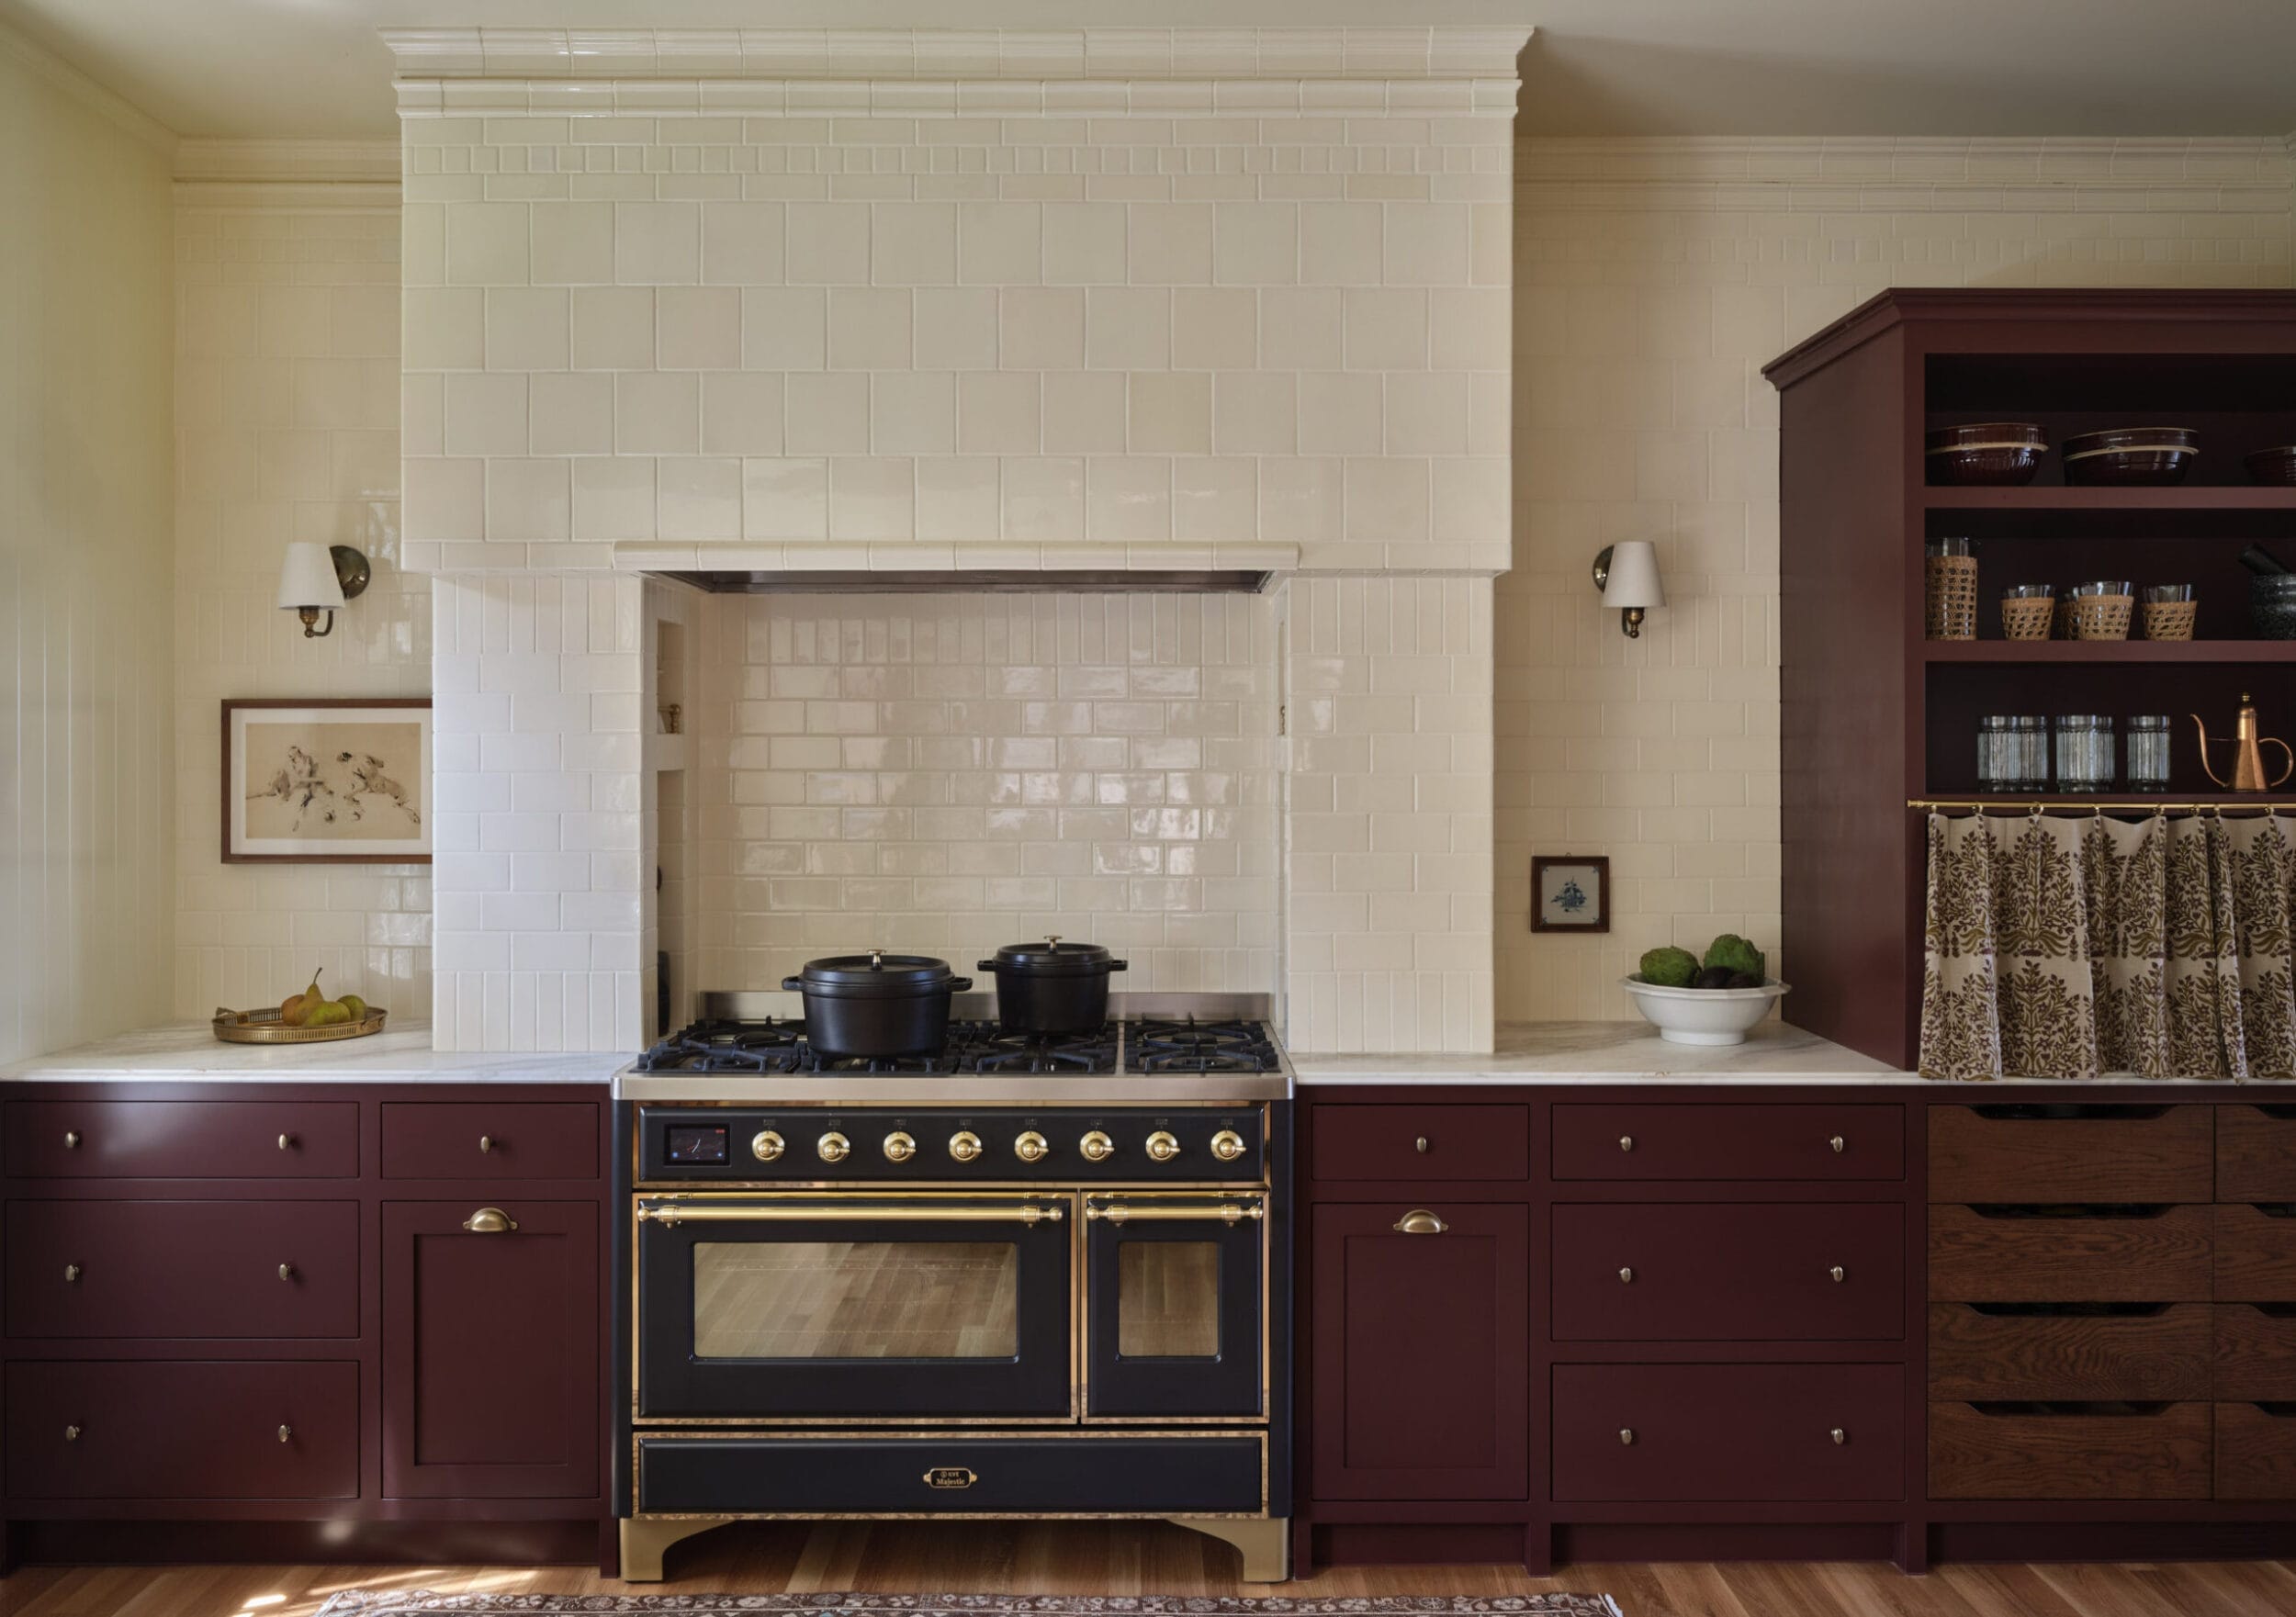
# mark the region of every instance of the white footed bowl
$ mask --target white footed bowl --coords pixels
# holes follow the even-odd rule
[[[1643,982],[1637,974],[1620,980],[1645,1018],[1658,1027],[1661,1039],[1684,1045],[1724,1046],[1743,1043],[1749,1031],[1766,1016],[1773,1003],[1790,990],[1788,985],[1773,979],[1758,988],[1702,990],[1694,988],[1662,986]]]

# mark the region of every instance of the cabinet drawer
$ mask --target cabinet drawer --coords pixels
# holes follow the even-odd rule
[[[2221,1398],[2246,1400],[2296,1400],[2296,1304],[2219,1303],[2214,1309],[2214,1395]]]
[[[1552,1269],[1554,1335],[1559,1341],[1901,1340],[1904,1335],[1904,1210],[1896,1204],[1562,1205],[1554,1207]]]
[[[333,1362],[27,1362],[7,1365],[6,1394],[6,1484],[11,1494],[33,1499],[350,1499],[357,1492],[357,1364]]]
[[[1139,1437],[1004,1438],[952,1433],[936,1438],[664,1437],[640,1440],[636,1486],[639,1510],[676,1512],[884,1512],[1011,1514],[1260,1512],[1265,1507],[1263,1440],[1255,1435],[1182,1440]]]
[[[580,1103],[386,1103],[381,1108],[382,1173],[388,1178],[488,1180],[594,1179],[599,1172],[599,1110]]]
[[[2205,1304],[1974,1304],[1932,1303],[1928,1309],[1930,1396],[1937,1399],[2132,1399],[2200,1398],[2209,1396],[2212,1313]]]
[[[2296,1204],[2279,1203],[2262,1206],[2227,1205],[2215,1207],[2215,1297],[2226,1302],[2296,1302]]]
[[[2296,1499],[2296,1403],[2283,1401],[2268,1404],[2254,1402],[2218,1402],[2214,1409],[2215,1468],[2214,1493],[2219,1499]]]
[[[354,1177],[358,1172],[357,1103],[283,1101],[9,1101],[5,1107],[5,1159],[10,1177],[107,1178],[133,1177],[208,1179]]]
[[[1341,1106],[1314,1107],[1311,1143],[1314,1177],[1329,1181],[1519,1180],[1528,1176],[1530,1109],[1522,1106]]]
[[[1929,1112],[1930,1199],[1935,1202],[2084,1202],[2149,1203],[2206,1202],[2214,1198],[2213,1108],[2202,1106],[2136,1106],[2067,1103],[2038,1106],[1936,1106]]]
[[[2260,1103],[2216,1107],[2216,1198],[2227,1202],[2296,1201],[2296,1105]]]
[[[1557,1105],[1553,1109],[1553,1174],[1557,1180],[1754,1180],[1865,1181],[1899,1179],[1904,1173],[1904,1115],[1902,1107],[1884,1105]]]
[[[359,1334],[357,1204],[351,1202],[170,1201],[17,1201],[7,1204],[6,1293],[8,1328],[18,1338],[351,1338]]]
[[[1555,1497],[1561,1500],[1841,1500],[1901,1499],[1904,1458],[1902,1370],[1896,1365],[1747,1364],[1743,1365],[1557,1365],[1552,1411]]]
[[[2198,1401],[2160,1405],[2077,1404],[2054,1406],[2023,1403],[1982,1407],[1964,1402],[1931,1403],[1929,1412],[1930,1494],[1935,1499],[2206,1499],[2212,1490],[2210,1405]]]
[[[1929,1295],[1933,1300],[1973,1302],[2128,1302],[2206,1301],[2211,1298],[2211,1207],[2174,1207],[2133,1216],[1991,1216],[1965,1207],[1936,1207],[1930,1213]]]

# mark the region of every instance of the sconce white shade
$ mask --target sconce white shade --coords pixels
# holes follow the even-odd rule
[[[1653,544],[1647,541],[1620,541],[1612,545],[1607,578],[1602,595],[1602,604],[1608,609],[1636,609],[1663,606],[1665,600]]]
[[[276,605],[282,610],[317,609],[331,610],[343,608],[345,600],[328,545],[312,543],[292,543],[287,547],[280,576]]]

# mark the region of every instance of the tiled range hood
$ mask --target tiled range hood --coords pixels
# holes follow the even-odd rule
[[[436,574],[441,821],[436,950],[443,1047],[634,1046],[652,960],[641,729],[652,726],[646,574],[774,588],[793,577],[945,587],[1144,583],[1287,590],[1289,729],[1283,982],[1300,1045],[1469,1048],[1489,1039],[1490,578],[1509,565],[1508,361],[1512,129],[1523,28],[1005,31],[393,30],[405,142],[405,540],[410,565]]]

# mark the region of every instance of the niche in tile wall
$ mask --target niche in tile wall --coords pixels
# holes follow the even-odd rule
[[[692,841],[687,815],[686,772],[667,769],[653,775],[657,827],[655,895],[658,981],[654,1004],[647,1008],[655,1024],[650,1038],[662,1038],[694,1019],[693,989],[690,975],[692,959]]]

